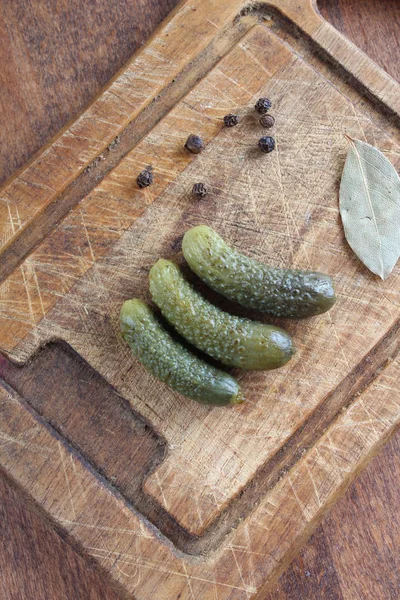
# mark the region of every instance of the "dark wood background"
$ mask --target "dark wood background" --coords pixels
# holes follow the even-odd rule
[[[84,3],[79,0],[0,0],[0,181],[7,178],[20,167],[63,126],[78,113],[147,38],[175,4],[175,0],[95,0]],[[265,600],[397,600],[400,596],[400,488],[400,434],[397,434],[354,484],[316,532],[280,580],[275,589]],[[117,600],[118,596],[86,560],[77,554],[52,528],[45,518],[38,514],[27,498],[6,479],[0,477],[0,600]],[[400,82],[400,1],[393,0],[319,0],[319,7],[324,16],[367,53],[390,74]],[[24,374],[22,369],[18,384],[25,389],[35,389],[35,373]],[[85,389],[65,389],[65,402],[73,402],[73,394],[90,394],[90,380]],[[63,355],[55,349],[51,359],[56,361],[58,377],[63,368]],[[2,371],[7,379],[7,364],[2,360]]]

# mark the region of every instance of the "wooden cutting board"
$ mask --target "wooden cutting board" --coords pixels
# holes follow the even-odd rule
[[[249,8],[242,1],[184,3],[91,106],[23,171],[2,189],[0,349],[14,360],[37,373],[48,369],[49,351],[37,349],[53,341],[68,343],[62,350],[69,357],[74,349],[99,373],[92,404],[64,405],[54,379],[51,403],[32,396],[27,402],[6,384],[0,390],[0,466],[18,482],[87,555],[93,556],[136,599],[261,598],[345,487],[393,431],[400,419],[398,345],[399,267],[385,283],[364,269],[345,243],[339,219],[337,190],[347,148],[344,133],[376,144],[399,167],[399,86],[320,18],[309,2],[278,1]],[[148,299],[147,270],[162,255],[183,263],[179,241],[188,227],[204,222],[214,226],[230,242],[263,262],[324,270],[334,276],[340,301],[330,313],[309,321],[281,323],[292,332],[299,352],[286,368],[267,374],[245,374],[240,377],[249,402],[233,410],[204,408],[175,394],[151,378],[130,355],[118,335],[118,313],[121,302],[134,294]],[[259,96],[268,95],[274,103],[276,151],[268,156],[258,154],[256,142],[263,133],[251,108]],[[206,150],[196,158],[182,150],[188,133],[199,133],[208,143]],[[155,183],[145,190],[138,190],[134,179],[147,163],[154,165]],[[211,194],[197,202],[189,194],[195,181],[207,182]],[[241,122],[235,129],[223,129],[222,116],[231,111],[242,114]],[[149,446],[148,463],[139,462],[137,448]],[[71,383],[81,375],[71,357]],[[104,379],[115,391],[104,397]]]

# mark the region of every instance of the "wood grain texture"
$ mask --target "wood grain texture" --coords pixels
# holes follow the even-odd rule
[[[265,596],[265,600],[352,600],[356,597],[362,600],[397,600],[400,583],[395,579],[400,571],[399,556],[397,551],[400,527],[398,490],[400,441],[398,433],[357,479],[343,498],[332,510],[279,580],[273,592]],[[44,516],[39,514],[23,494],[4,478],[0,478],[1,533],[0,540],[0,589],[5,600],[69,600],[74,597],[83,600],[114,600],[121,598],[88,562],[57,534]],[[343,532],[348,533],[347,544]]]
[[[400,591],[398,542],[400,521],[398,479],[400,472],[400,436],[398,433],[371,463],[365,471],[353,484],[343,499],[332,510],[289,568],[280,579],[276,588],[265,600],[397,600]]]
[[[397,143],[309,66],[291,52],[267,28],[260,25],[251,30],[197,86],[116,166],[2,286],[3,299],[1,347],[17,360],[25,360],[44,342],[58,337],[68,342],[150,421],[169,443],[168,457],[145,483],[145,491],[155,498],[191,536],[201,536],[257,473],[337,386],[396,323],[397,282],[396,275],[383,284],[367,276],[345,244],[337,213],[336,186],[348,147],[343,133],[375,143],[378,138],[395,166],[398,160]],[[186,403],[148,378],[118,337],[119,304],[133,293],[146,296],[148,283],[143,271],[166,253],[178,260],[180,255],[170,249],[189,226],[206,220],[240,248],[255,248],[254,256],[266,262],[327,271],[335,275],[340,299],[332,312],[317,319],[289,325],[300,351],[286,368],[273,373],[242,376],[250,404],[228,415]],[[268,158],[269,170],[264,170],[265,157],[258,153],[254,142],[263,132],[253,121],[250,110],[258,96],[268,93],[274,98],[278,119],[275,134],[280,143],[275,154]],[[197,132],[210,144],[197,161],[183,149],[188,123],[195,120]],[[249,115],[233,130],[221,130],[221,120],[233,104]],[[156,182],[145,191],[135,188],[135,175],[147,164],[154,164]],[[200,180],[206,171],[211,192],[204,202],[195,204],[189,193],[194,181]],[[306,137],[314,141],[293,166],[292,155],[302,150]],[[268,205],[263,200],[263,190],[270,189]],[[259,69],[263,67],[263,87],[260,87]],[[374,307],[374,300],[380,292],[382,300]],[[26,299],[17,294],[26,289]],[[161,234],[159,222],[166,223]]]
[[[382,0],[378,3],[368,0],[318,0],[318,7],[324,17],[329,21],[342,33],[359,47],[389,74],[398,81],[400,80],[400,64],[399,60],[400,52],[399,32],[400,26],[400,4],[394,0]]]
[[[107,385],[102,378],[67,347],[50,345],[42,351],[24,368],[18,368],[0,356],[0,377],[6,378],[8,383],[51,425],[67,440],[85,456],[90,463],[96,465],[104,476],[130,500],[140,504],[141,498],[141,487],[150,470],[163,460],[165,453],[165,443],[137,413],[133,412],[129,404]]]
[[[75,551],[70,544],[57,533],[47,518],[41,515],[22,491],[2,476],[0,482],[0,595],[3,600],[120,600],[122,596],[111,588],[105,577],[102,577],[97,569]]]
[[[85,465],[84,461],[49,429],[40,425],[40,421],[12,391],[0,387],[1,399],[0,425],[3,443],[0,449],[0,465],[17,481],[27,485],[34,499],[84,547],[85,551],[113,574],[114,579],[139,598],[194,598],[224,597],[234,599],[252,597],[264,598],[266,589],[285,566],[285,560],[296,552],[299,540],[309,536],[324,513],[337,496],[338,490],[343,490],[372,454],[376,452],[393,430],[393,416],[399,414],[400,409],[395,397],[400,375],[400,363],[395,359],[367,390],[357,398],[316,443],[260,502],[251,513],[220,545],[215,553],[190,560],[175,551],[171,545],[162,541],[156,531],[146,525],[140,517],[128,508],[122,498],[109,489],[103,487],[94,474]],[[64,482],[65,493],[60,496],[59,489]]]
[[[201,64],[207,73],[207,59],[198,60],[199,55],[207,48],[207,55],[215,62],[222,55],[241,34],[242,22],[232,25],[232,21],[240,9],[237,4],[221,3],[213,21],[198,18],[197,8],[188,5],[177,12],[172,25],[166,26],[141,49],[82,114],[56,136],[51,145],[43,149],[21,173],[17,173],[0,192],[0,253],[3,257],[0,280],[10,271],[4,268],[5,263],[13,268],[95,184],[127,152],[120,138],[134,138],[127,140],[131,147],[158,121],[164,112],[172,107],[182,87],[182,95],[202,73]],[[214,4],[208,1],[202,4],[203,16],[213,12]],[[200,67],[200,74],[195,67],[184,72],[184,67],[195,60]],[[165,109],[162,103],[164,92],[167,96]],[[190,36],[183,35],[183,29],[192,31]],[[150,113],[149,124],[146,119],[148,106]],[[139,126],[135,127],[135,118],[139,118]],[[149,106],[157,99],[154,110]],[[173,90],[170,94],[168,89],[174,82]],[[229,30],[225,36],[226,22]],[[144,120],[144,131],[140,126]],[[222,35],[217,34],[221,28]]]
[[[179,96],[179,90],[185,93],[196,80],[206,73],[210,56],[217,61],[253,22],[262,16],[269,18],[269,10],[275,11],[275,16],[286,19],[307,36],[311,36],[319,50],[332,60],[338,69],[365,92],[374,94],[375,101],[380,100],[385,108],[398,115],[400,108],[395,82],[381,76],[379,69],[327,24],[319,19],[312,5],[312,0],[305,0],[299,5],[291,0],[279,0],[249,7],[244,1],[237,0],[237,4],[220,2],[217,12],[213,3],[202,3],[203,18],[191,7],[177,13],[172,31],[167,28],[149,41],[140,56],[133,57],[123,71],[72,125],[59,134],[51,146],[43,151],[22,174],[16,176],[2,191],[0,197],[0,254],[4,257],[0,269],[0,279],[4,278],[69,210],[111,169],[127,150],[125,144],[120,144],[120,138],[132,138],[132,125],[138,117],[140,135],[145,133],[140,127],[142,121],[146,122],[146,116],[140,119],[140,112],[165,93],[167,106],[158,101],[158,112],[170,109]],[[158,120],[149,107],[148,128]],[[181,36],[182,28],[192,30],[192,36]],[[227,21],[230,25],[230,32],[222,25]],[[202,63],[206,69],[196,71]],[[35,203],[31,202],[32,192],[35,196]],[[184,65],[191,64],[185,73]],[[214,20],[208,18],[212,13]],[[147,72],[153,72],[149,78]]]
[[[176,4],[175,0],[146,0],[124,1],[111,3],[101,0],[89,6],[74,0],[63,0],[59,2],[41,0],[27,4],[23,1],[8,2],[4,0],[0,4],[0,36],[2,63],[0,75],[0,126],[2,133],[2,144],[0,150],[0,182],[4,181],[28,160],[89,103],[148,38],[155,28]]]

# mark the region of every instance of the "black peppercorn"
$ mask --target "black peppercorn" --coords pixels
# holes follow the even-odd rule
[[[265,153],[269,153],[273,151],[275,147],[275,141],[273,137],[269,136],[264,136],[259,140],[258,144],[260,149]]]
[[[267,114],[260,117],[259,121],[262,126],[267,128],[271,128],[274,126],[275,122],[275,118],[271,115],[270,115]]]
[[[202,198],[206,195],[208,191],[207,188],[204,183],[195,183],[192,189],[192,194],[197,198]]]
[[[239,122],[239,118],[237,115],[233,114],[226,114],[228,115],[224,116],[224,123],[226,127],[231,127],[236,126]]]
[[[203,149],[204,148],[204,144],[202,140],[199,136],[193,134],[188,137],[184,147],[192,153],[196,154],[200,153]]]
[[[272,105],[271,101],[267,98],[259,98],[255,105],[255,108],[258,113],[263,114],[267,113],[271,107]]]
[[[148,166],[139,174],[136,180],[137,181],[137,185],[141,188],[143,188],[147,187],[152,184],[154,179],[151,166]]]

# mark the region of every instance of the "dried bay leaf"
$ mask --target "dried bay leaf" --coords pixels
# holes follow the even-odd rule
[[[360,260],[374,273],[386,279],[394,267],[400,255],[400,179],[395,169],[386,157],[376,148],[364,142],[349,138],[350,146],[342,176],[340,188],[340,212],[347,241]]]

